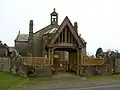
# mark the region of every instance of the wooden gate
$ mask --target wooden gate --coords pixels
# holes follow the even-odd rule
[[[55,59],[54,61],[54,65],[53,66],[56,70],[56,72],[66,72],[68,69],[68,61],[67,61],[60,59]]]

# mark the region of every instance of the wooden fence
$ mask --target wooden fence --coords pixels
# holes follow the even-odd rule
[[[49,66],[49,62],[47,57],[24,57],[22,58],[23,60],[24,65],[28,65],[37,66]],[[99,58],[85,57],[84,57],[82,61],[83,61],[82,64],[84,66],[89,66],[102,65],[105,63],[105,59]]]
[[[24,65],[28,65],[37,66],[48,66],[49,65],[48,58],[44,57],[24,57],[22,58],[23,60]]]
[[[105,63],[105,59],[99,58],[86,57],[85,58],[84,56],[82,65],[89,66],[99,65],[103,65]]]

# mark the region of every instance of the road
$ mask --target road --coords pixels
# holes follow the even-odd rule
[[[48,80],[38,83],[38,80],[37,83],[32,85],[31,83],[31,85],[27,84],[29,85],[26,84],[21,87],[21,90],[120,90],[120,79],[108,78],[99,79],[97,80],[98,79],[93,80],[89,80],[87,79],[74,76],[60,77],[61,76],[57,77],[59,76],[54,77],[56,76],[53,77],[55,78]],[[103,85],[105,86],[102,86]]]
[[[63,89],[56,89],[59,90],[120,90],[120,84],[116,84],[118,85],[109,85],[103,86],[91,87],[79,88],[80,87],[75,88],[71,88]]]

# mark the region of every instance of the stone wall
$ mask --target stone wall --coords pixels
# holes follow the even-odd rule
[[[10,58],[8,57],[1,58],[0,56],[0,71],[9,72],[10,62]]]
[[[36,76],[52,76],[52,71],[51,67],[46,67],[44,68],[36,68],[35,70]]]
[[[49,66],[48,58],[42,57],[23,57],[22,60],[23,58],[22,62],[23,60],[24,64],[21,69],[23,69],[19,72],[23,72],[21,73],[28,75],[27,73],[31,72],[31,74],[35,74],[35,76],[51,76],[52,75],[52,71],[51,66]]]
[[[42,67],[35,67],[29,66],[26,66],[22,67],[19,73],[21,76],[26,76],[24,77],[29,76],[38,76],[36,77],[43,76],[52,76],[52,68],[50,66]]]
[[[19,54],[23,56],[27,56],[28,43],[29,42],[25,42],[19,41],[21,42],[17,41],[15,43],[15,48],[18,52]]]
[[[112,70],[113,69],[111,65],[109,64],[103,64],[105,65],[101,65],[97,66],[98,65],[94,66],[82,66],[80,69],[80,75],[83,76],[94,76],[99,75],[97,76],[106,75],[111,75],[113,73]]]
[[[116,74],[120,73],[120,59],[116,59],[115,62],[115,72]]]

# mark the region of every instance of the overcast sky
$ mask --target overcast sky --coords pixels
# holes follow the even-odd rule
[[[87,43],[87,52],[89,52],[93,54],[95,54],[96,50],[99,46],[103,48],[103,50],[110,49],[116,49],[120,51],[120,0],[0,0],[0,40],[2,40],[4,44],[5,43],[6,43],[10,46],[14,46],[14,41],[19,31],[22,33],[28,33],[29,31],[29,21],[30,19],[34,20],[34,32],[35,32],[44,27],[50,24],[50,14],[53,10],[53,8],[56,8],[57,13],[59,14],[58,18],[59,20],[59,24],[61,24],[61,23],[65,17],[67,15],[73,24],[76,20],[78,23],[79,33],[81,33],[81,35],[85,40]]]

